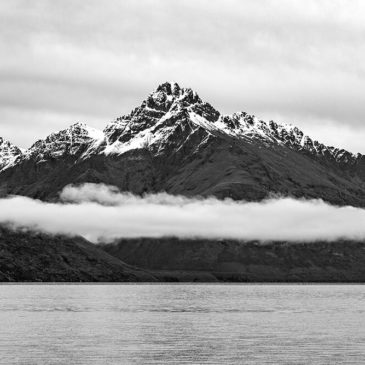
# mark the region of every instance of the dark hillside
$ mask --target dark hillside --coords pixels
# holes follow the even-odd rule
[[[109,253],[132,265],[136,265],[145,269],[166,272],[172,279],[175,275],[177,281],[182,272],[192,276],[199,280],[199,274],[213,277],[217,280],[222,281],[255,282],[365,282],[365,243],[350,241],[303,243],[272,242],[263,244],[259,242],[211,241],[202,239],[194,240],[181,240],[174,238],[166,238],[164,239],[123,239],[114,244],[103,245],[103,249]]]
[[[120,260],[108,254],[94,245],[80,237],[49,236],[45,234],[30,232],[16,232],[0,227],[0,281],[38,281],[49,282],[53,281],[66,282],[139,281],[156,281],[153,276],[144,270],[140,270],[124,263]]]

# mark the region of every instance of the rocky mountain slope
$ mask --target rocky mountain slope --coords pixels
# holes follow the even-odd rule
[[[14,231],[4,227],[0,227],[0,281],[69,281],[73,282],[126,281],[158,281],[155,277],[148,272],[126,264],[119,259],[108,254],[84,239],[79,237],[52,236],[28,231]]]
[[[0,148],[0,195],[19,194],[48,200],[57,198],[59,192],[65,185],[89,182],[100,182],[117,186],[122,190],[137,193],[166,191],[172,194],[214,196],[221,198],[230,197],[234,199],[260,200],[272,193],[311,198],[321,198],[334,204],[343,205],[365,206],[365,157],[359,154],[355,155],[345,150],[327,146],[311,139],[296,127],[271,121],[265,122],[244,112],[231,115],[223,115],[201,99],[196,92],[173,83],[163,83],[129,114],[118,118],[107,125],[102,132],[79,123],[37,142],[29,149],[23,152],[15,147]]]
[[[9,168],[17,163],[18,158],[20,159],[23,155],[23,151],[19,148],[12,144],[8,141],[0,137],[0,172]]]

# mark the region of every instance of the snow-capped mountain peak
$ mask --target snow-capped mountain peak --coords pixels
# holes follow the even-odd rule
[[[189,88],[183,88],[174,82],[165,82],[157,87],[142,103],[139,107],[134,109],[130,114],[118,118],[114,121],[108,124],[104,130],[108,145],[105,149],[105,154],[116,153],[123,153],[130,149],[139,148],[148,144],[154,144],[159,143],[177,126],[176,122],[189,118],[189,113],[194,113],[210,121],[218,120],[219,112],[214,109],[210,104],[203,102],[196,92]]]
[[[53,133],[48,136],[43,140],[38,140],[25,152],[26,158],[35,158],[39,162],[51,158],[56,158],[63,156],[71,155],[81,157],[85,157],[90,153],[98,148],[103,142],[105,137],[103,132],[94,128],[90,127],[84,123],[75,123],[66,129]]]
[[[230,115],[222,115],[208,103],[202,101],[198,94],[189,88],[184,88],[174,82],[165,82],[157,87],[140,106],[127,115],[119,118],[108,124],[104,130],[107,142],[104,153],[122,154],[131,149],[143,148],[147,145],[161,145],[179,121],[180,125],[182,121],[189,126],[201,127],[211,133],[223,133],[235,138],[244,140],[249,143],[255,143],[259,141],[267,145],[284,145],[292,149],[316,155],[325,156],[333,159],[338,162],[353,162],[362,155],[356,156],[344,150],[327,146],[307,136],[298,128],[291,124],[279,123],[272,121],[266,122],[245,112],[241,112]]]
[[[331,146],[327,146],[317,141],[312,139],[297,127],[291,124],[285,123],[277,123],[273,121],[266,122],[256,117],[245,112],[241,112],[230,115],[222,115],[214,124],[217,129],[233,137],[243,139],[248,142],[253,143],[258,140],[267,145],[284,145],[295,150],[307,152],[314,155],[325,156],[332,158],[338,162],[352,162],[361,156],[361,154],[355,155],[345,150],[336,148]]]
[[[197,103],[202,103],[202,101],[196,92],[189,88],[183,88],[179,86],[176,82],[165,82],[157,87],[155,91],[151,93],[146,101],[146,104],[148,107],[157,108],[163,107],[165,111],[168,111],[174,103],[178,103],[186,106],[190,106]]]
[[[0,172],[15,164],[18,158],[22,156],[23,152],[22,150],[8,141],[3,139],[4,138],[0,137]]]
[[[5,168],[17,161],[24,159],[33,159],[37,162],[64,157],[72,156],[73,160],[84,159],[95,154],[114,155],[120,155],[132,150],[147,149],[156,154],[163,153],[172,139],[177,152],[189,137],[198,131],[207,135],[225,136],[249,143],[260,143],[267,147],[284,146],[297,151],[317,156],[324,156],[341,163],[353,163],[358,159],[363,158],[360,154],[356,156],[345,150],[327,146],[312,139],[306,135],[298,128],[290,124],[280,124],[273,121],[266,122],[245,112],[241,112],[230,115],[222,115],[208,103],[203,101],[196,92],[189,88],[184,88],[175,82],[165,82],[158,86],[141,104],[130,113],[115,120],[108,124],[103,131],[92,128],[83,123],[75,123],[68,128],[52,134],[42,140],[37,141],[24,154],[18,149],[2,142],[3,146],[0,150],[0,170]]]

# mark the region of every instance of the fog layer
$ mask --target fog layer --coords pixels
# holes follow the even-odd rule
[[[115,188],[99,184],[86,184],[80,187],[67,186],[60,194],[61,203],[49,203],[20,196],[14,196],[0,200],[0,224],[8,224],[15,228],[28,228],[53,234],[80,235],[92,241],[109,241],[123,237],[152,237],[175,236],[186,238],[199,237],[213,239],[227,238],[245,240],[270,240],[305,241],[346,239],[365,239],[365,210],[348,206],[344,207],[332,206],[320,200],[301,200],[290,198],[274,198],[259,202],[252,202],[225,200],[219,200],[215,198],[197,199],[169,195],[164,193],[148,195],[142,197],[120,192]]]

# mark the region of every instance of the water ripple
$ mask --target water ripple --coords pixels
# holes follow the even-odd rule
[[[362,364],[365,357],[365,319],[364,312],[365,286],[320,285],[316,286],[294,285],[287,286],[273,285],[114,285],[63,285],[57,286],[35,285],[0,286],[0,364],[8,365],[19,364],[29,365],[70,364],[112,365],[127,364],[335,364]]]

